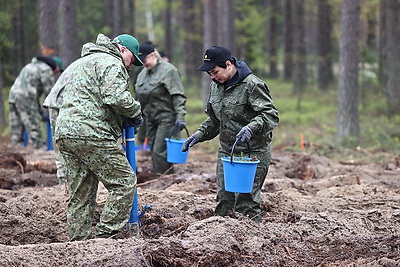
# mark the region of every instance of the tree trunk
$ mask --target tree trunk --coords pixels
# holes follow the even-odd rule
[[[128,26],[128,33],[136,37],[136,25],[135,16],[136,18],[135,9],[135,0],[128,0],[128,12],[127,16]]]
[[[20,70],[26,63],[25,48],[24,50],[25,44],[25,40],[23,31],[23,27],[24,9],[22,5],[21,0],[17,0],[17,8],[12,20],[13,29],[14,47],[13,51],[14,55],[13,74],[14,72],[16,76]]]
[[[61,51],[60,55],[63,60],[64,67],[68,66],[72,62],[78,58],[80,54],[78,45],[77,40],[77,34],[76,29],[77,31],[76,14],[76,4],[75,0],[60,0],[61,25]]]
[[[113,5],[112,10],[113,14],[112,19],[113,17],[112,26],[112,32],[110,38],[112,38],[119,35],[119,34],[123,33],[124,25],[124,1],[122,0],[113,0],[112,3]]]
[[[216,17],[216,23],[219,27],[215,27],[217,31],[216,36],[216,44],[226,47],[230,50],[234,49],[234,38],[233,40],[234,23],[232,23],[232,13],[235,9],[235,5],[234,0],[221,0],[216,2],[216,10],[220,11]]]
[[[194,0],[186,0],[182,2],[182,22],[184,29],[184,49],[185,53],[183,54],[185,65],[185,76],[188,84],[192,87],[200,87],[200,78],[199,73],[196,69],[201,62],[199,59],[201,59],[203,51],[201,40],[201,24],[202,18],[198,11],[202,8],[198,1]]]
[[[292,79],[293,83],[293,89],[298,96],[297,110],[301,110],[301,100],[303,91],[307,84],[307,69],[306,54],[305,31],[305,19],[304,4],[304,0],[295,0],[292,12],[293,12],[293,20],[297,22],[294,28],[294,52],[293,60],[294,66]]]
[[[269,74],[271,78],[279,78],[278,63],[277,45],[278,27],[277,16],[279,16],[279,1],[277,0],[270,0],[270,10],[269,15],[270,13],[269,26],[269,36],[267,41],[269,56],[269,70],[270,68]]]
[[[319,89],[324,91],[328,89],[330,84],[333,82],[332,55],[333,53],[332,48],[331,31],[332,33],[331,11],[331,7],[327,0],[318,0],[318,20],[317,51],[318,67],[317,71],[318,75],[318,85]]]
[[[148,36],[148,40],[152,42],[156,41],[155,40],[155,37],[153,21],[152,1],[153,0],[145,0],[146,7],[146,11],[145,13],[147,28]]]
[[[166,3],[166,7],[164,13],[165,13],[164,18],[165,23],[164,25],[164,29],[165,35],[164,33],[165,38],[164,43],[164,52],[172,59],[173,38],[172,23],[171,24],[172,17],[172,0],[167,0]],[[192,2],[191,0],[189,1],[184,1],[183,5],[187,2]],[[187,25],[183,25],[184,28]]]
[[[109,34],[113,35],[114,19],[113,20],[114,13],[113,8],[114,10],[114,0],[105,0],[105,22],[107,26],[108,26],[111,31],[111,33]]]
[[[203,27],[203,52],[199,58],[203,59],[202,58],[204,52],[209,48],[214,45],[216,40],[215,27],[214,22],[215,24],[215,18],[214,14],[215,10],[215,1],[211,0],[203,0],[203,22],[204,20]],[[203,103],[206,103],[209,93],[210,76],[204,72],[202,75],[202,81]],[[200,60],[199,66],[201,62]]]
[[[379,49],[378,53],[379,59],[379,79],[380,83],[383,88],[386,88],[387,84],[387,30],[386,32],[387,26],[387,15],[386,17],[387,6],[389,1],[385,0],[381,0],[380,3],[380,20]]]
[[[387,54],[391,56],[387,56],[387,67],[388,75],[387,73],[388,80],[387,82],[386,93],[388,105],[389,115],[400,114],[400,47],[400,33],[399,29],[400,19],[400,0],[387,0],[387,12],[386,10],[387,22],[386,28],[387,34]]]
[[[236,30],[234,21],[232,21],[232,18],[236,18],[237,17],[236,6],[236,0],[225,0],[225,6],[227,11],[230,15],[231,16],[227,18],[227,34],[226,38],[227,42],[227,46],[230,50],[232,54],[232,55],[236,55],[237,48],[236,47],[236,41],[235,35],[236,37]]]
[[[284,5],[284,16],[285,20],[284,39],[284,79],[288,81],[292,81],[293,69],[293,44],[294,40],[293,33],[294,22],[292,17],[293,1],[291,0],[285,0]]]
[[[337,125],[337,139],[344,144],[358,139],[359,131],[358,95],[358,73],[359,55],[360,23],[359,19],[360,15],[360,0],[343,0],[341,9],[340,36],[339,74],[338,91],[338,102]]]
[[[40,35],[41,51],[42,55],[46,56],[50,56],[54,55],[58,53],[58,15],[57,17],[58,11],[58,1],[50,0],[40,0]]]

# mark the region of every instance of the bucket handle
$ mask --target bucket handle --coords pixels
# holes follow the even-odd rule
[[[168,138],[171,138],[172,134],[177,130],[175,126],[173,126],[169,132]],[[186,132],[187,136],[188,138],[189,136],[189,132],[186,126],[184,128]]]
[[[232,165],[233,161],[233,156],[234,150],[239,140],[239,138],[237,138],[234,143],[231,150],[230,162]],[[248,142],[246,142],[248,150],[249,155],[249,159],[251,156],[250,154],[251,150],[250,143]]]

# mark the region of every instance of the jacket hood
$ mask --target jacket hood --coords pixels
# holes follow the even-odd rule
[[[248,66],[244,61],[236,61],[236,64],[235,64],[238,70],[237,72],[238,76],[238,81],[236,82],[239,82],[246,78],[248,75],[252,73],[252,72]]]
[[[98,36],[95,44],[90,42],[83,45],[82,49],[81,54],[82,57],[95,53],[105,53],[110,54],[121,59],[122,59],[122,57],[119,50],[117,46],[114,45],[108,37],[102,34],[99,34]]]

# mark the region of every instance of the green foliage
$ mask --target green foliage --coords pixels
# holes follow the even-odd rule
[[[4,109],[6,125],[7,126],[0,128],[0,137],[4,137],[4,136],[8,135],[8,134],[10,130],[9,117],[8,118],[9,110],[8,100],[9,90],[11,88],[7,87],[4,87],[2,91],[0,89],[0,94],[1,92],[3,97],[2,99],[4,100],[3,104],[5,111]]]
[[[240,16],[235,20],[237,32],[236,40],[238,47],[246,47],[244,57],[240,59],[251,63],[251,68],[257,73],[263,73],[265,69],[265,58],[261,56],[265,54],[266,33],[267,31],[265,27],[267,20],[266,11],[258,5],[256,5],[256,0],[243,0],[241,1],[237,1],[237,11]],[[258,6],[258,8],[254,7]]]
[[[76,1],[77,9],[77,25],[85,25],[84,27],[80,27],[78,33],[78,38],[81,45],[87,42],[95,42],[98,34],[102,33],[108,36],[111,31],[111,29],[105,25],[105,16],[106,18],[105,10],[105,6],[106,1]]]
[[[12,40],[10,37],[12,26],[12,15],[16,6],[14,2],[12,1],[4,0],[0,0],[0,58],[1,58],[3,62],[4,60],[10,53],[12,46]]]

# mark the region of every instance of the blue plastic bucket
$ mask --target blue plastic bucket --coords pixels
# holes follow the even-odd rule
[[[224,172],[224,178],[225,190],[230,192],[241,193],[248,193],[252,192],[253,185],[257,167],[259,160],[254,161],[250,158],[244,157],[234,157],[231,164],[231,157],[222,157]]]
[[[182,152],[182,146],[186,139],[177,139],[179,140],[169,138],[165,138],[167,149],[167,161],[171,163],[186,163],[188,152]]]

